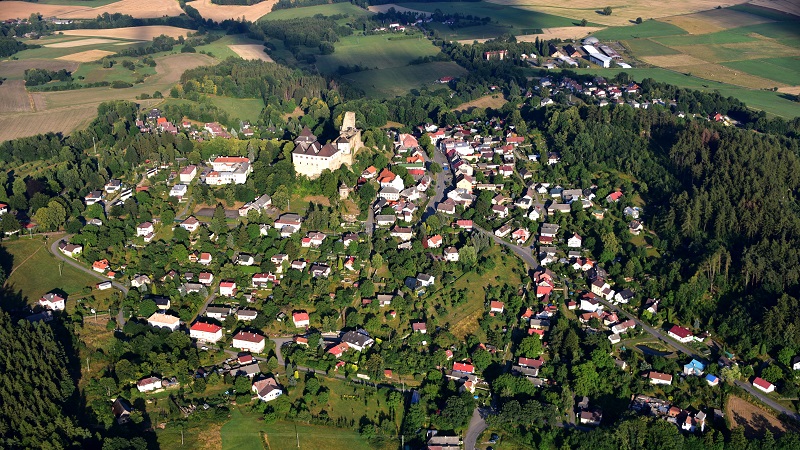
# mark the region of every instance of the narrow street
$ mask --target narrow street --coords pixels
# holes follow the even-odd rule
[[[441,173],[436,174],[434,181],[435,181],[435,194],[428,200],[420,222],[423,222],[430,216],[435,214],[437,205],[445,199],[445,190],[452,185],[453,178],[450,170],[444,170],[444,167],[449,165],[445,155],[437,148],[434,152],[434,156],[433,161],[440,165],[443,169]]]
[[[465,433],[463,441],[465,450],[475,450],[478,437],[486,430],[487,426],[485,420],[485,416],[489,413],[486,408],[477,407],[473,412],[467,431]]]

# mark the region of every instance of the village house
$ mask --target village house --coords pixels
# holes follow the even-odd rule
[[[237,291],[237,287],[235,281],[221,281],[219,287],[219,293],[221,296],[232,297],[236,295]]]
[[[160,379],[156,377],[147,377],[137,382],[137,387],[138,391],[142,393],[147,392],[153,391],[161,388],[162,384]]]
[[[195,322],[190,329],[190,336],[191,338],[203,343],[215,343],[222,339],[223,336],[222,327],[215,324],[203,322]]]
[[[206,308],[205,314],[207,317],[222,321],[230,315],[232,312],[231,308],[226,306],[210,306]]]
[[[188,217],[188,218],[181,222],[180,227],[191,233],[197,230],[200,226],[200,221],[193,216]]]
[[[621,334],[626,332],[631,329],[634,329],[636,325],[633,320],[629,319],[629,320],[615,324],[611,329],[613,333]]]
[[[198,281],[202,284],[206,286],[210,286],[213,282],[214,276],[212,273],[205,272],[201,272],[198,276]]]
[[[197,173],[197,166],[193,165],[188,165],[190,166],[185,167],[180,171],[179,176],[179,181],[182,183],[189,183],[196,177]]]
[[[274,225],[276,229],[280,230],[281,237],[288,237],[301,229],[302,219],[299,215],[290,213],[285,213],[279,217],[279,219],[275,221]]]
[[[666,374],[654,371],[650,371],[647,375],[649,379],[651,384],[656,385],[670,385],[672,382],[673,376],[669,374]]]
[[[211,163],[213,170],[206,175],[204,180],[206,184],[214,186],[229,184],[244,184],[249,174],[252,173],[252,167],[249,158],[243,157],[231,157],[216,157]]]
[[[512,240],[519,245],[521,245],[528,241],[531,235],[530,231],[524,228],[520,228],[512,232]]]
[[[686,343],[691,342],[694,338],[692,332],[685,328],[675,325],[668,331],[668,335],[674,339],[682,343]]]
[[[568,239],[568,243],[567,244],[569,248],[581,248],[582,244],[582,238],[576,233],[574,233],[573,236]]]
[[[702,376],[704,372],[705,368],[705,364],[693,358],[691,361],[683,366],[683,373],[686,375]]]
[[[78,244],[71,244],[66,242],[62,240],[59,244],[59,250],[64,254],[70,257],[74,258],[78,255],[82,253],[83,246]]]
[[[755,377],[752,382],[753,387],[762,391],[766,393],[770,393],[775,390],[775,386],[771,383],[764,379],[759,377]]]
[[[441,246],[443,242],[443,239],[441,235],[438,234],[430,237],[426,240],[427,248],[437,248]]]
[[[109,268],[109,264],[108,260],[104,259],[103,260],[99,260],[94,262],[92,267],[94,271],[99,273],[103,273]]]
[[[497,313],[502,314],[504,311],[504,303],[499,301],[491,301],[490,304],[490,313]]]
[[[65,299],[59,295],[55,293],[47,293],[39,299],[38,304],[44,308],[48,310],[57,311],[65,309]]]
[[[317,278],[321,277],[326,278],[330,275],[331,271],[331,267],[329,265],[320,263],[315,263],[310,266],[309,271],[313,278]]]
[[[237,320],[247,322],[251,321],[257,318],[259,312],[255,310],[241,309],[237,309],[236,314]]]
[[[254,353],[260,353],[264,351],[266,339],[264,336],[249,332],[241,331],[233,337],[232,347],[247,351]]]
[[[416,333],[426,334],[427,332],[427,323],[425,322],[414,322],[410,325],[412,326],[412,331]]]
[[[298,312],[293,312],[292,317],[293,321],[296,328],[306,328],[310,326],[310,322],[309,313],[302,311]]]
[[[202,253],[201,253],[197,261],[199,264],[204,265],[209,265],[212,261],[212,256],[210,253],[204,252]]]
[[[254,382],[252,390],[258,397],[261,401],[268,402],[274,400],[284,393],[275,379],[270,377]]]
[[[458,262],[460,256],[458,250],[454,247],[448,247],[444,249],[444,257],[446,261],[451,262]]]
[[[168,329],[171,331],[175,331],[179,328],[180,324],[180,319],[177,317],[157,312],[150,316],[147,320],[149,325],[158,328],[163,328]]]
[[[360,352],[369,347],[373,345],[374,341],[365,331],[361,330],[357,331],[349,331],[344,334],[341,338],[341,342],[345,344],[350,348]]]

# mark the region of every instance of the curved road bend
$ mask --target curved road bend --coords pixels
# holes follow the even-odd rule
[[[465,433],[463,441],[465,450],[475,450],[478,437],[486,430],[487,426],[485,419],[486,412],[477,406],[473,412],[467,431]]]
[[[75,268],[88,274],[101,281],[110,281],[108,278],[79,263],[76,261],[63,255],[58,248],[58,244],[62,240],[68,241],[72,235],[66,235],[59,240],[55,240],[50,246],[50,251],[56,259],[62,261]],[[111,281],[113,287],[122,292],[124,297],[128,295],[128,288],[121,284],[115,281]],[[124,324],[124,317],[122,309],[121,307],[117,315],[117,326],[121,328]]]

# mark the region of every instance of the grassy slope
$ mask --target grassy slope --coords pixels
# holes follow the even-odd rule
[[[317,60],[317,68],[324,73],[334,73],[341,66],[361,65],[371,68],[381,69],[406,66],[411,61],[420,57],[436,55],[440,50],[427,39],[421,36],[409,39],[389,39],[398,36],[391,34],[383,34],[381,35],[359,36],[354,35],[343,38],[335,46],[335,51],[332,55],[319,56]]]
[[[231,118],[236,118],[253,122],[257,120],[264,106],[264,102],[260,99],[243,99],[215,96],[210,96],[212,103],[221,109],[227,112]]]
[[[771,58],[728,62],[721,64],[728,67],[779,82],[791,85],[800,85],[800,57],[787,57],[783,58]]]
[[[251,44],[258,44],[262,46],[263,42],[246,38],[244,35],[238,34],[240,35],[227,35],[209,44],[196,47],[196,52],[205,52],[210,54],[214,57],[223,60],[231,57],[240,58],[235,52],[228,47],[228,45]]]
[[[476,16],[480,18],[488,17],[504,26],[521,29],[563,27],[577,25],[573,19],[511,7],[482,1],[478,2],[445,2],[423,3],[397,3],[401,6],[421,11],[432,12],[438,9],[444,13],[456,13]],[[517,30],[516,34],[524,34]]]
[[[334,3],[330,4],[296,8],[281,9],[271,12],[261,18],[260,21],[275,20],[283,20],[310,17],[320,14],[324,16],[343,15],[347,15],[355,17],[371,15],[371,12],[349,3]]]
[[[3,247],[11,258],[3,261],[4,266],[13,264],[14,271],[10,274],[5,286],[15,293],[19,292],[28,304],[34,304],[42,295],[57,289],[63,291],[70,296],[67,300],[68,310],[72,310],[75,302],[70,302],[72,296],[79,296],[81,291],[87,286],[94,286],[100,281],[93,277],[68,265],[64,264],[60,275],[58,262],[49,251],[49,246],[53,239],[44,242],[41,238],[22,238],[18,240],[8,240],[3,243]],[[92,293],[98,297],[112,291],[95,291]]]
[[[364,90],[369,97],[392,97],[405,94],[411,89],[432,83],[444,76],[459,76],[466,73],[465,69],[453,62],[433,62],[419,65],[412,65],[404,67],[364,71],[350,74],[343,76]]]

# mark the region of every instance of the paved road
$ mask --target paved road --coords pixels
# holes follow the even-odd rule
[[[453,180],[451,170],[443,171],[435,175],[435,194],[429,199],[422,216],[421,221],[423,222],[430,216],[435,214],[437,205],[444,200],[446,188],[450,187]],[[448,164],[446,157],[439,149],[434,151],[434,156],[433,161],[437,163],[442,167]]]
[[[477,439],[480,435],[487,427],[485,420],[485,417],[489,412],[484,408],[477,407],[473,412],[469,425],[463,440],[465,450],[476,450],[476,443]]]
[[[206,299],[204,303],[198,311],[198,314],[193,318],[192,322],[193,322],[200,316],[204,314],[209,304],[210,304],[216,299],[217,295],[216,293],[211,293]]]
[[[734,383],[767,405],[779,412],[793,418],[795,420],[800,420],[800,415],[778,403],[767,396],[763,393],[755,389],[750,383],[738,380]]]
[[[505,246],[510,249],[526,263],[532,270],[538,268],[539,266],[538,260],[533,255],[533,251],[532,247],[526,247],[510,243],[494,235],[494,234],[475,225],[475,229],[481,233],[491,238],[496,243]]]
[[[365,221],[366,233],[370,236],[372,236],[375,228],[375,218],[374,209],[371,204],[368,209],[368,215],[366,223]]]
[[[94,277],[100,281],[109,281],[109,279],[72,259],[67,257],[60,252],[58,245],[61,240],[65,240],[68,241],[72,235],[66,235],[60,240],[56,240],[51,244],[50,251],[58,260],[63,261],[71,266],[88,274]],[[128,295],[128,288],[121,284],[115,281],[112,281],[112,286],[122,292],[124,297]],[[124,324],[124,315],[121,307],[117,315],[117,326],[121,328]]]

